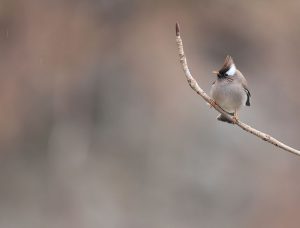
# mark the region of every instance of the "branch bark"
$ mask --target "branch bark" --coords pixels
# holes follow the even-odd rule
[[[188,83],[193,90],[199,95],[217,111],[225,116],[235,124],[247,132],[248,132],[267,142],[272,144],[284,150],[297,155],[300,156],[300,151],[289,146],[281,142],[269,135],[260,131],[259,131],[252,127],[244,123],[239,120],[235,120],[232,116],[228,115],[221,107],[216,104],[212,98],[210,98],[198,84],[196,80],[195,80],[190,72],[184,52],[182,39],[181,39],[180,35],[180,31],[178,23],[176,23],[176,40],[178,48],[180,61],[181,64]]]

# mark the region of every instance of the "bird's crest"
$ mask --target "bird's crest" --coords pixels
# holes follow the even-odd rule
[[[236,70],[237,70],[234,62],[233,61],[232,57],[228,55],[227,56],[225,59],[224,63],[222,67],[219,71],[220,74],[223,75],[233,76],[236,72]]]

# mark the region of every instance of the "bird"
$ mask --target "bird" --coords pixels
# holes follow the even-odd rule
[[[222,67],[219,71],[213,71],[214,74],[217,75],[217,79],[213,83],[210,92],[211,96],[216,104],[220,107],[226,112],[233,117],[233,121],[227,118],[225,115],[221,114],[217,117],[218,120],[229,123],[233,123],[237,122],[239,118],[238,113],[242,106],[250,106],[250,99],[251,95],[247,85],[247,81],[241,72],[237,68],[231,56],[227,55],[225,59],[224,63]]]

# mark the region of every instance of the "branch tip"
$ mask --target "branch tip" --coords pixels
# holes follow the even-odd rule
[[[177,21],[176,23],[176,36],[179,36],[180,34],[179,25]]]

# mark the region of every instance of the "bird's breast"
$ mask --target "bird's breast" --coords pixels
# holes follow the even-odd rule
[[[217,80],[212,86],[211,91],[211,95],[212,97],[217,103],[219,105],[226,111],[230,113],[234,112],[242,106],[246,102],[247,96],[241,84],[237,82],[224,79],[225,80]]]

